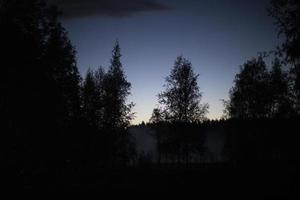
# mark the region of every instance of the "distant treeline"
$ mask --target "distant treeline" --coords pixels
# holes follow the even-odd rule
[[[157,158],[154,160],[146,160],[141,157],[141,164],[155,164],[162,165],[171,164],[188,165],[205,163],[228,162],[235,164],[261,164],[271,162],[300,162],[300,156],[299,137],[298,129],[300,120],[298,119],[228,119],[229,120],[206,121],[199,123],[165,122],[152,123],[138,126],[142,128],[145,126],[154,131],[150,133],[157,143]],[[215,140],[221,140],[222,148],[222,158],[218,160],[214,158],[215,154],[207,147],[207,138],[211,134],[216,134]]]
[[[113,48],[111,61],[107,71],[100,67],[96,71],[89,70],[84,79],[80,76],[76,63],[76,52],[59,20],[59,13],[56,8],[47,6],[42,0],[0,0],[0,40],[1,64],[0,95],[1,147],[1,167],[13,177],[21,178],[49,174],[59,175],[65,172],[129,166],[136,162],[137,157],[134,140],[127,131],[134,116],[132,112],[133,103],[127,103],[127,98],[130,93],[131,84],[127,81],[121,62],[121,51],[118,40]],[[267,69],[263,56],[246,62],[241,68],[241,72],[236,76],[229,100],[225,102],[225,115],[222,121],[207,121],[208,104],[201,104],[202,94],[197,82],[198,75],[194,73],[191,62],[181,56],[177,58],[170,74],[166,79],[165,90],[158,95],[159,105],[153,112],[149,126],[156,131],[155,137],[158,144],[159,161],[163,159],[176,163],[185,163],[200,162],[204,153],[204,130],[217,129],[224,133],[226,140],[224,150],[225,160],[236,162],[277,160],[281,161],[299,160],[298,136],[300,107],[300,76],[299,1],[273,0],[270,13],[275,19],[279,32],[285,36],[286,40],[276,51],[272,69]],[[288,67],[288,71],[281,70],[283,66]]]

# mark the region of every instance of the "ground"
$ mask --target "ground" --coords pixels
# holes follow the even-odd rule
[[[148,193],[155,192],[165,192],[173,194],[180,193],[191,193],[200,195],[218,195],[233,196],[238,195],[257,196],[300,196],[300,169],[298,164],[285,164],[251,165],[237,166],[221,164],[212,164],[208,165],[172,166],[160,166],[134,167],[118,169],[100,170],[85,170],[74,172],[68,172],[52,174],[44,174],[34,177],[23,175],[16,179],[8,185],[17,189],[32,191],[46,191],[103,192],[124,192],[128,193],[144,192]]]

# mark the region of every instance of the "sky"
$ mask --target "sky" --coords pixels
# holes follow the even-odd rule
[[[134,111],[136,115],[133,125],[143,121],[147,122],[151,116],[153,108],[158,107],[157,94],[163,91],[164,78],[168,76],[177,56],[183,56],[191,61],[195,72],[199,74],[198,84],[202,93],[202,103],[208,103],[210,107],[208,117],[213,120],[221,117],[224,108],[221,99],[228,99],[229,90],[233,85],[233,81],[235,76],[244,62],[258,55],[259,52],[274,50],[278,42],[277,33],[272,18],[268,16],[266,9],[269,5],[269,0],[159,0],[47,0],[62,8],[63,13],[62,20],[72,42],[76,48],[78,65],[81,75],[85,75],[88,68],[95,69],[100,66],[108,69],[111,56],[111,51],[116,40],[120,43],[122,55],[122,62],[127,79],[132,84],[131,95],[128,100],[135,103]]]

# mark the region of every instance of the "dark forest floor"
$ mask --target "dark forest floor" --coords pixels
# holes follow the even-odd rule
[[[262,165],[237,167],[220,165],[207,165],[183,167],[146,167],[119,169],[101,170],[84,170],[77,172],[66,171],[62,173],[50,174],[43,174],[34,177],[23,175],[9,181],[6,185],[12,188],[30,191],[60,191],[83,192],[105,192],[109,191],[116,192],[145,192],[149,193],[153,192],[190,193],[202,195],[227,195],[268,196],[300,196],[300,170],[299,165],[284,164],[286,165]]]

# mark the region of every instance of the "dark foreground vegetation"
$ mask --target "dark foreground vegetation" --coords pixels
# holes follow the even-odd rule
[[[3,189],[8,187],[12,188],[16,191],[24,191],[55,192],[59,191],[76,192],[99,192],[103,193],[118,192],[135,194],[141,192],[151,193],[154,192],[161,192],[173,194],[195,194],[199,196],[226,196],[259,197],[292,196],[299,196],[300,183],[299,164],[291,163],[281,163],[271,162],[271,163],[247,165],[238,167],[226,164],[211,164],[193,165],[188,168],[184,166],[177,165],[158,167],[140,168],[128,168],[103,170],[99,169],[95,170],[87,169],[81,172],[70,170],[62,172],[42,173],[34,175],[24,175],[16,178],[10,176]]]
[[[166,79],[165,90],[158,95],[159,106],[155,108],[149,124],[141,124],[153,131],[151,135],[156,143],[157,159],[150,159],[136,150],[137,140],[129,133],[130,123],[134,116],[132,112],[133,103],[127,103],[127,98],[130,93],[131,84],[127,81],[121,62],[121,50],[118,40],[113,48],[111,62],[107,71],[100,67],[95,71],[89,70],[85,78],[81,78],[76,65],[76,52],[59,20],[59,13],[56,8],[47,6],[42,0],[0,0],[0,28],[1,76],[0,80],[1,162],[2,181],[7,189],[35,191],[113,191],[162,192],[189,192],[212,195],[216,193],[232,195],[238,194],[271,196],[284,195],[299,195],[300,187],[300,147],[299,143],[300,89],[300,73],[299,2],[291,0],[273,0],[269,13],[275,20],[280,33],[284,35],[286,40],[276,51],[248,61],[242,66],[234,81],[229,100],[224,100],[225,110],[223,119],[218,121],[207,120],[208,104],[201,104],[202,94],[197,83],[198,75],[194,73],[191,62],[181,56],[176,59],[170,74]],[[209,158],[205,142],[211,132],[216,132],[224,137],[224,145],[222,149],[222,159],[217,160]],[[264,60],[266,56],[270,58],[275,57],[272,66],[267,66]],[[281,70],[284,66],[289,70]]]

